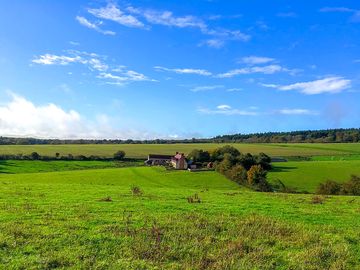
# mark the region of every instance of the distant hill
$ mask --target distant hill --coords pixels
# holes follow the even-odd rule
[[[269,143],[345,143],[360,142],[360,128],[353,128],[349,129],[338,129],[316,130],[281,132],[271,132],[261,133],[243,134],[221,135],[211,138],[197,138],[177,140],[171,139],[138,140],[98,139],[100,140],[86,139],[73,139],[69,140],[53,139],[22,138],[0,137],[0,145],[22,145],[53,144],[163,144],[186,143]]]

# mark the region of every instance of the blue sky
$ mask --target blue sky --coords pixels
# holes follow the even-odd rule
[[[208,137],[222,134],[355,127],[360,127],[359,87],[360,73],[360,3],[356,1],[275,1],[224,1],[216,0],[178,1],[49,1],[45,0],[23,1],[2,1],[0,15],[0,136],[29,136],[45,138],[131,138],[135,139]]]

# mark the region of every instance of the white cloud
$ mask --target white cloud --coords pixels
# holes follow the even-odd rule
[[[325,7],[321,9],[320,8],[320,12],[336,12],[351,13],[352,15],[350,18],[350,22],[356,23],[360,22],[360,10],[356,9],[349,8],[345,7]]]
[[[47,54],[43,54],[45,55],[40,55],[40,56],[32,60],[33,63],[45,65],[67,65],[71,63],[74,63],[82,61],[80,56],[76,56],[70,57],[72,56],[59,55]]]
[[[23,97],[10,92],[11,100],[0,105],[0,132],[1,136],[20,137],[51,138],[68,139],[101,139],[105,138],[112,139],[144,139],[169,138],[171,135],[163,135],[140,129],[127,128],[125,129],[113,127],[116,126],[108,115],[104,114],[95,115],[93,120],[88,119],[75,110],[66,110],[55,104],[51,103],[43,105],[37,105]]]
[[[326,93],[339,93],[351,87],[351,80],[345,79],[342,77],[328,77],[323,79],[307,82],[301,82],[283,86],[274,84],[262,84],[262,86],[273,88],[276,88],[283,91],[297,90],[304,94],[310,95]]]
[[[95,9],[88,9],[88,12],[98,18],[114,21],[126,26],[131,27],[147,28],[141,20],[137,19],[140,17],[147,21],[149,25],[160,25],[179,28],[195,28],[200,30],[205,35],[211,36],[212,38],[201,43],[203,45],[215,48],[220,48],[224,46],[225,42],[231,40],[247,41],[252,37],[238,30],[220,29],[222,28],[213,29],[201,18],[191,15],[177,16],[172,12],[167,10],[162,11],[151,9],[138,8],[130,6],[123,9],[121,9],[113,3],[109,3],[106,7]],[[87,27],[92,27],[89,23]]]
[[[238,75],[251,74],[257,73],[268,74],[273,74],[279,72],[288,72],[289,70],[280,66],[281,65],[267,65],[269,66],[264,66],[258,67],[260,66],[250,67],[246,67],[244,68],[231,70],[225,73],[219,74],[215,77],[222,78],[230,78]]]
[[[132,12],[143,16],[149,23],[154,24],[182,28],[190,27],[194,28],[205,29],[207,26],[203,21],[194,16],[188,15],[180,17],[174,16],[174,14],[170,11],[143,10],[134,8],[127,8]]]
[[[276,111],[280,114],[289,115],[315,115],[319,114],[317,112],[306,109],[289,109],[285,108],[287,109],[283,109]]]
[[[131,15],[127,14],[119,8],[114,4],[110,3],[105,7],[97,9],[88,9],[88,12],[98,18],[109,20],[116,22],[120,24],[128,27],[132,27],[143,28],[144,24],[135,17]]]
[[[68,52],[70,55],[57,55],[49,54],[41,55],[32,60],[33,63],[45,65],[67,65],[72,63],[76,63],[84,65],[88,67],[92,71],[99,72],[96,76],[98,78],[107,80],[106,83],[108,84],[123,85],[127,82],[144,81],[156,81],[149,78],[143,74],[133,70],[128,69],[124,66],[119,66],[116,68],[112,69],[112,71],[116,72],[120,75],[115,75],[107,71],[111,68],[108,64],[104,62],[106,57],[102,56],[92,53],[82,52],[73,50]]]
[[[191,89],[191,91],[196,92],[206,91],[218,89],[223,88],[225,87],[222,85],[210,85],[208,86],[198,86]]]
[[[153,68],[159,71],[163,71],[174,72],[178,74],[193,74],[205,76],[211,76],[212,74],[212,73],[206,70],[202,69],[184,68],[169,68],[158,66],[156,66]]]
[[[266,64],[275,61],[275,60],[276,59],[267,57],[253,56],[246,56],[248,57],[243,57],[240,62],[251,65]]]
[[[100,28],[98,24],[90,22],[90,21],[83,17],[79,16],[77,16],[76,19],[80,24],[86,27],[94,30],[105,35],[115,35],[116,33],[112,31],[108,30],[104,30]]]
[[[246,110],[234,109],[227,105],[220,105],[215,109],[201,108],[197,108],[197,112],[202,114],[213,115],[223,115],[230,116],[234,115],[249,116],[254,116],[258,115],[258,113],[253,111]]]
[[[225,91],[230,92],[234,92],[243,91],[243,89],[241,88],[230,88]]]
[[[218,104],[217,109],[222,110],[230,110],[231,108],[231,106],[224,104],[220,105],[219,106]]]

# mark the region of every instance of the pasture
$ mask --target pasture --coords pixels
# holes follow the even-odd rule
[[[352,269],[360,267],[360,217],[360,198],[339,196],[323,197],[321,203],[314,203],[312,195],[258,193],[242,188],[215,172],[192,173],[185,171],[167,171],[162,168],[128,168],[21,174],[0,174],[0,264],[3,269],[47,269],[58,268],[81,269],[268,269]],[[187,198],[196,195],[200,198],[201,203],[189,203]],[[133,194],[134,186],[140,187],[141,192]]]
[[[145,158],[149,153],[166,154],[173,154],[177,151],[187,153],[196,148],[206,150],[211,150],[228,144],[205,143],[193,144],[116,144],[64,145],[0,145],[0,154],[29,154],[32,152],[38,152],[40,155],[55,156],[55,152],[61,155],[84,155],[88,156],[93,155],[105,157],[112,157],[116,151],[121,150],[126,152],[127,157],[136,158]],[[360,143],[346,144],[347,143],[327,144],[312,144],[308,143],[290,144],[244,144],[236,143],[230,145],[234,146],[242,152],[256,154],[263,152],[271,156],[281,156],[285,157],[294,156],[339,156],[360,155]]]
[[[324,182],[327,180],[334,180],[338,182],[344,182],[348,180],[352,174],[356,175],[360,175],[360,160],[340,160],[336,161],[309,161],[293,162],[273,163],[273,170],[269,172],[268,177],[269,180],[274,183],[278,180],[280,180],[287,186],[294,188],[298,191],[314,192],[320,183]]]

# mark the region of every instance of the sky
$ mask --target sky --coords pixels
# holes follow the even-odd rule
[[[265,0],[239,1],[221,0],[167,1],[163,0],[95,1],[2,0],[0,11],[0,136],[74,139],[79,138],[164,139],[203,138],[224,134],[340,128],[360,128],[360,2],[356,0],[311,1],[295,0]]]

